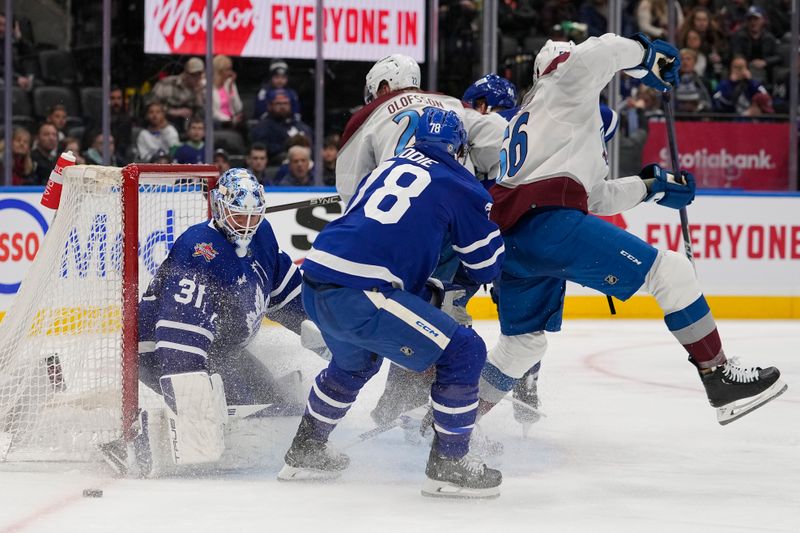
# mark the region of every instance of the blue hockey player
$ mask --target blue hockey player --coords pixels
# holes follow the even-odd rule
[[[170,435],[170,460],[176,465],[213,462],[218,460],[224,450],[223,427],[227,417],[226,404],[286,404],[269,371],[247,348],[258,332],[265,315],[297,333],[306,316],[300,301],[301,275],[289,256],[280,250],[271,227],[264,217],[266,202],[263,188],[248,170],[236,167],[224,173],[215,188],[209,190],[212,220],[194,225],[180,235],[142,297],[139,309],[139,352],[140,380],[163,398],[162,414]],[[163,418],[152,411],[139,418],[141,437],[136,444],[154,450],[159,446],[156,425]]]
[[[425,496],[487,497],[499,495],[500,472],[485,466],[480,458],[469,453],[469,440],[477,410],[477,383],[485,355],[485,344],[472,329],[464,327],[428,302],[426,282],[437,264],[443,239],[448,232],[452,237],[453,249],[476,282],[489,282],[498,275],[505,251],[498,229],[486,216],[492,206],[488,194],[455,159],[463,154],[467,135],[456,113],[435,108],[425,108],[416,131],[416,145],[383,162],[362,180],[342,217],[330,223],[317,238],[304,263],[303,302],[310,318],[316,323],[333,355],[328,367],[318,375],[309,396],[306,410],[286,458],[279,480],[333,478],[349,465],[349,457],[326,448],[329,435],[353,404],[361,388],[380,368],[383,356],[417,372],[435,366],[437,375],[431,390],[435,435],[426,470]]]
[[[501,278],[494,284],[498,296],[501,334],[497,345],[490,351],[480,384],[481,411],[498,402],[524,373],[543,357],[547,344],[544,332],[560,330],[566,280],[576,282],[625,301],[641,288],[653,295],[665,314],[665,323],[698,371],[720,424],[730,423],[787,390],[776,368],[745,367],[726,356],[715,322],[688,259],[677,252],[657,250],[639,238],[588,213],[611,216],[648,200],[677,210],[689,204],[695,196],[695,179],[690,173],[676,170],[673,175],[656,164],[648,165],[637,175],[607,181],[608,161],[597,104],[600,92],[619,69],[642,77],[642,83],[665,92],[678,83],[679,52],[668,43],[637,34],[632,40],[609,33],[598,38],[593,37],[580,44],[548,41],[534,62],[533,88],[510,123],[502,146],[500,178],[491,191],[495,202],[492,217],[501,228],[508,251]]]

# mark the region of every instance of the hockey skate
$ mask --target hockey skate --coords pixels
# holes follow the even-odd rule
[[[530,430],[531,426],[540,420],[541,415],[534,410],[539,409],[540,405],[538,394],[538,365],[532,369],[529,370],[518,380],[513,389],[512,394],[512,398],[518,402],[513,402],[513,411],[514,419],[522,425],[523,437],[527,437]],[[529,406],[533,409],[527,409],[519,403],[520,402]]]
[[[454,459],[443,457],[437,452],[435,444],[431,450],[426,469],[427,478],[421,491],[422,495],[432,497],[471,499],[497,498],[500,493],[499,488],[502,482],[502,475],[499,470],[488,468],[477,454],[470,453],[458,459]]]
[[[282,481],[305,480],[316,480],[320,481],[334,479],[340,476],[342,471],[348,467],[350,461],[347,455],[329,450],[326,443],[321,441],[310,438],[311,426],[304,417],[290,448],[285,455],[285,464],[278,474],[278,479]]]
[[[788,386],[780,380],[780,371],[774,367],[763,369],[759,367],[742,367],[736,358],[731,358],[724,364],[713,368],[711,372],[700,375],[711,405],[717,409],[717,417],[719,425],[726,425],[738,419],[775,398],[787,390]]]

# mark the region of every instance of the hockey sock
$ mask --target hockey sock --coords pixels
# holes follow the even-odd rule
[[[665,315],[664,319],[668,328],[689,353],[691,358],[700,369],[708,369],[725,363],[726,359],[715,321],[703,295],[685,308]]]
[[[537,367],[546,352],[547,344],[546,337],[543,332],[534,332],[525,334],[510,336],[501,334],[495,347],[489,352],[487,361],[481,373],[480,382],[480,396],[482,403],[491,404],[499,403],[529,369]],[[481,408],[481,412],[485,414],[489,409]]]
[[[312,423],[312,430],[309,437],[315,440],[326,442],[331,432],[350,409],[362,387],[380,368],[380,362],[366,370],[358,372],[345,371],[337,366],[332,360],[328,367],[317,376],[310,392],[304,416]]]
[[[436,451],[444,457],[457,458],[465,456],[469,449],[469,442],[476,418],[478,405],[478,382],[481,369],[485,361],[486,349],[482,339],[471,329],[460,327],[437,362],[437,377],[431,388],[431,395],[433,411],[434,427],[438,437],[435,441]]]

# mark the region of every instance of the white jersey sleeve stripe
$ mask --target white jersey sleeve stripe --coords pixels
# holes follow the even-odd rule
[[[291,280],[295,272],[299,268],[294,264],[292,264],[285,276],[278,287],[270,293],[270,297],[274,297],[280,294],[286,287]]]
[[[156,322],[155,328],[159,328],[161,327],[186,331],[202,335],[213,342],[215,337],[212,332],[202,327],[196,325],[163,319]]]
[[[360,277],[378,279],[390,282],[396,287],[402,289],[404,285],[402,279],[391,272],[388,268],[381,266],[354,262],[331,254],[323,251],[312,248],[311,252],[306,256],[306,260],[308,260],[335,271]]]
[[[470,264],[462,261],[465,267],[474,270],[479,270],[488,267],[492,265],[496,262],[498,257],[505,251],[504,245],[501,245],[490,258],[487,259],[478,263],[474,263]]]
[[[495,238],[501,235],[499,228],[489,234],[484,238],[474,242],[471,244],[462,248],[455,245],[451,246],[453,250],[458,253],[465,254],[472,252],[486,245]]]
[[[155,349],[163,348],[164,349],[172,349],[185,352],[194,354],[199,355],[204,358],[208,358],[208,354],[206,351],[196,347],[183,344],[166,341],[160,341],[155,344]]]
[[[291,301],[300,294],[302,286],[300,284],[288,294],[275,306],[269,307],[269,312],[273,311],[278,310],[285,306],[285,305]]]
[[[450,342],[450,338],[436,328],[426,320],[394,300],[387,298],[379,292],[369,291],[363,291],[367,297],[378,309],[382,309],[395,316],[419,332],[425,337],[432,341],[440,348],[444,350]]]

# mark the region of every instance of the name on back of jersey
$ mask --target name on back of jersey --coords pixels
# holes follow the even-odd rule
[[[403,95],[389,103],[386,108],[387,113],[391,115],[404,108],[416,104],[422,104],[442,109],[446,109],[445,104],[441,101],[424,94],[411,93],[409,94]]]

